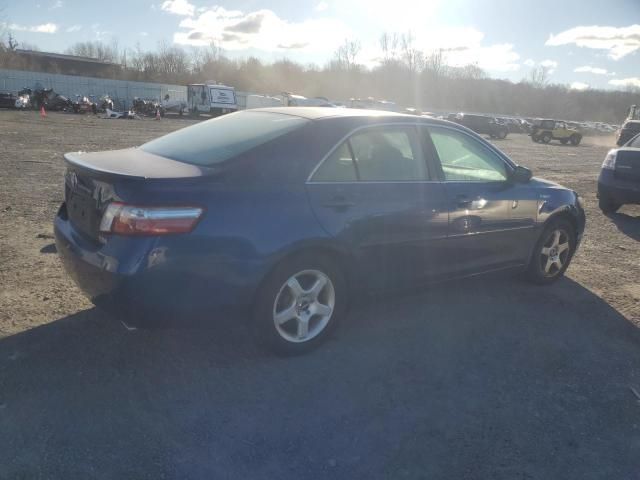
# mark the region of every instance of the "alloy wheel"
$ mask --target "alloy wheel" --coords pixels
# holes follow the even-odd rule
[[[299,343],[306,342],[318,336],[327,326],[332,316],[335,305],[335,290],[330,278],[320,270],[304,270],[291,276],[282,286],[276,296],[273,307],[273,320],[276,330],[280,336],[288,342]]]
[[[569,259],[570,250],[569,235],[564,229],[558,228],[551,231],[549,235],[543,244],[540,255],[540,263],[542,271],[545,277],[555,277],[560,273]]]

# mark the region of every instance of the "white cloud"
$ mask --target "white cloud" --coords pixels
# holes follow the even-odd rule
[[[523,64],[524,65],[528,67],[533,67],[535,65],[535,61],[533,59],[529,58],[524,61]]]
[[[160,7],[162,10],[174,14],[184,16],[193,16],[195,12],[195,6],[189,3],[188,0],[165,0]]]
[[[610,85],[622,87],[633,87],[640,88],[640,77],[629,77],[631,78],[619,79],[613,79],[608,82]]]
[[[51,23],[42,24],[33,26],[28,26],[16,24],[11,24],[7,27],[12,30],[39,33],[47,33],[52,34],[57,32],[58,28],[56,24]]]
[[[574,69],[574,72],[581,73],[590,73],[600,75],[607,75],[608,73],[607,69],[596,67],[586,66],[582,66]]]
[[[421,30],[413,35],[413,48],[426,53],[441,51],[447,65],[454,67],[461,67],[474,64],[483,69],[498,72],[516,71],[521,67],[518,61],[521,57],[513,49],[513,44],[499,44],[483,45],[484,34],[476,29],[467,27],[451,27],[429,30]],[[374,66],[384,57],[379,45],[363,47],[362,60],[365,65]]]
[[[65,29],[66,33],[71,33],[76,32],[82,29],[82,26],[80,25],[73,25]]]
[[[149,34],[149,33],[145,31],[142,31],[138,34],[143,37],[147,37]]]
[[[582,91],[586,90],[590,87],[589,84],[581,82],[574,82],[570,84],[570,89]]]
[[[574,44],[580,47],[603,50],[607,50],[610,58],[618,60],[635,51],[640,49],[640,25],[636,24],[626,27],[594,26],[578,26],[562,32],[556,35],[551,34],[545,45],[550,46],[557,46]]]
[[[50,10],[58,9],[63,7],[63,1],[61,0],[56,0],[49,9]]]
[[[326,18],[305,20],[298,22],[289,22],[278,17],[273,11],[265,9],[246,13],[238,10],[229,10],[219,6],[214,6],[191,18],[185,18],[179,23],[180,28],[186,30],[174,33],[174,43],[201,46],[214,42],[225,50],[242,50],[253,48],[265,51],[303,50],[330,53],[352,33],[340,20]]]
[[[315,10],[316,11],[320,12],[324,11],[328,9],[329,5],[327,2],[323,1],[321,1],[316,5]]]

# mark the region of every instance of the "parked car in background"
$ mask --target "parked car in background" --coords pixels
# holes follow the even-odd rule
[[[626,120],[618,131],[616,141],[616,145],[621,146],[627,143],[633,137],[640,133],[640,120]]]
[[[514,118],[498,118],[498,120],[506,125],[508,129],[509,133],[523,133],[522,125],[521,124],[519,120]]]
[[[23,91],[16,94],[12,92],[0,92],[0,108],[19,109],[25,109],[30,107],[30,99],[29,94]]]
[[[459,113],[454,116],[454,121],[472,130],[477,133],[489,135],[492,138],[505,139],[509,131],[507,125],[496,118],[483,115]]]
[[[582,139],[582,135],[578,130],[571,128],[563,121],[548,119],[541,119],[535,121],[532,127],[531,137],[534,142],[547,144],[552,140],[557,140],[564,145],[568,143],[572,145],[577,146]]]
[[[599,206],[603,213],[607,214],[616,212],[623,204],[640,204],[640,134],[638,134],[620,148],[610,150],[603,163],[598,181],[598,192]]]
[[[367,110],[284,107],[241,111],[181,129],[135,148],[115,151],[66,154],[65,199],[55,219],[56,244],[66,269],[92,301],[135,325],[149,326],[166,320],[183,324],[195,316],[212,323],[224,317],[248,319],[250,329],[257,341],[283,353],[300,353],[323,341],[342,319],[355,292],[410,289],[436,279],[457,278],[500,269],[523,269],[533,283],[550,284],[564,274],[584,232],[585,216],[578,195],[570,189],[536,178],[484,139],[464,127],[430,118]]]

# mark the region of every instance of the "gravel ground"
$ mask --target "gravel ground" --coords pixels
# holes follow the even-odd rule
[[[293,359],[275,358],[253,348],[240,329],[139,331],[128,332],[89,304],[64,274],[54,252],[51,222],[62,196],[63,152],[128,147],[188,124],[180,120],[119,121],[53,113],[43,120],[34,112],[0,112],[0,431],[0,479],[63,479],[336,478],[585,479],[640,478],[640,207],[626,207],[608,218],[599,212],[595,195],[598,170],[612,139],[585,140],[579,147],[534,144],[526,135],[512,135],[496,144],[535,174],[576,189],[587,203],[587,232],[565,279],[550,287],[533,287],[509,277],[448,283],[411,296],[361,300],[332,341],[309,355]]]

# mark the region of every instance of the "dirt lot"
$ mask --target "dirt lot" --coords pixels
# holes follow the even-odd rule
[[[188,124],[179,120],[118,121],[55,113],[41,120],[35,112],[0,112],[0,471],[0,479],[31,478],[477,478],[640,478],[640,397],[640,342],[640,207],[625,207],[609,218],[598,212],[595,193],[598,170],[612,139],[587,140],[578,147],[535,144],[521,134],[496,143],[516,161],[533,169],[535,174],[580,191],[587,203],[587,232],[565,279],[551,287],[535,288],[508,277],[441,285],[414,296],[362,301],[333,340],[315,353],[296,359],[276,359],[254,349],[239,331],[126,331],[88,303],[60,269],[53,244],[51,223],[62,196],[63,152],[129,147]]]

